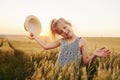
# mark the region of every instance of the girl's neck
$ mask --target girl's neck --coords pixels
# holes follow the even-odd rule
[[[74,33],[71,37],[65,39],[67,42],[71,42],[75,40],[77,37]]]

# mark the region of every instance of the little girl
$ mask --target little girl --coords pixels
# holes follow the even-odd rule
[[[60,19],[53,19],[51,23],[51,26],[50,26],[53,38],[56,38],[56,36],[60,35],[62,38],[50,44],[47,44],[39,38],[37,37],[39,36],[33,35],[31,32],[30,37],[31,39],[35,39],[44,49],[49,50],[47,49],[52,49],[60,46],[60,50],[58,56],[58,65],[62,67],[66,64],[68,64],[75,60],[76,56],[78,58],[82,55],[84,64],[86,64],[90,61],[93,61],[97,56],[100,57],[107,57],[110,53],[110,51],[104,48],[100,48],[96,49],[92,55],[90,57],[88,54],[88,50],[87,43],[85,39],[77,36],[75,35],[72,29],[72,27],[71,23],[66,20],[62,18],[58,18]]]

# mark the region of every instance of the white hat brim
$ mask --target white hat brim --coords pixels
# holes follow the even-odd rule
[[[27,17],[24,23],[24,27],[27,32],[32,33],[35,35],[39,35],[41,32],[41,24],[39,20],[36,16],[32,15],[31,15],[27,16]]]

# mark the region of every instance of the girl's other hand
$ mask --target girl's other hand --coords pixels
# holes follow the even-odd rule
[[[109,56],[111,52],[109,51],[111,50],[108,50],[103,47],[104,48],[99,48],[95,50],[94,55],[100,57],[104,57],[102,58]]]

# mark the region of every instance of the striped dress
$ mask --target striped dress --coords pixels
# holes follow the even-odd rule
[[[60,51],[58,55],[58,64],[61,68],[62,67],[66,64],[68,64],[75,60],[76,60],[77,57],[77,59],[80,58],[81,52],[80,53],[79,42],[80,38],[76,38],[75,41],[71,42],[73,43],[68,43],[68,42],[64,40],[66,39],[62,39],[61,46],[60,47]],[[76,62],[77,61],[75,61],[75,62]]]

